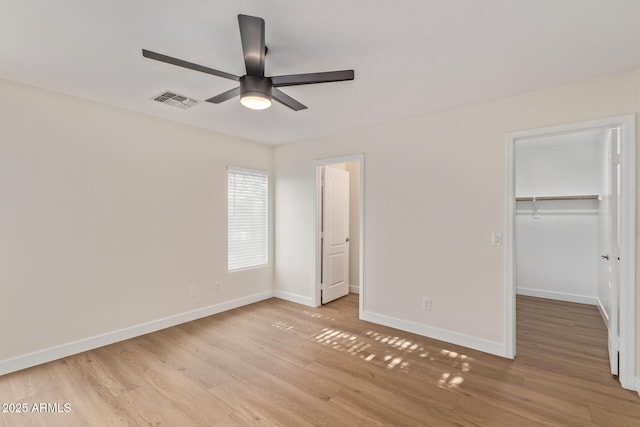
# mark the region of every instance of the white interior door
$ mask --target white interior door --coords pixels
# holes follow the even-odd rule
[[[619,153],[619,129],[611,129],[610,137],[607,147],[607,158],[605,176],[605,183],[599,209],[599,239],[600,261],[598,272],[599,287],[607,291],[599,296],[601,308],[604,312],[607,323],[608,333],[608,345],[611,373],[618,376],[619,368],[619,271],[620,254],[619,205],[620,170]]]
[[[321,276],[322,290],[322,304],[326,303],[348,294],[349,290],[349,172],[328,166],[323,169],[324,179],[322,202],[322,271]]]
[[[602,259],[608,263],[609,281],[609,288],[611,307],[611,312],[609,320],[608,332],[609,355],[612,374],[618,375],[619,371],[619,304],[620,300],[619,293],[620,233],[619,229],[620,219],[620,158],[619,129],[614,129],[611,136],[610,177],[611,186],[610,203],[610,246],[607,258]]]

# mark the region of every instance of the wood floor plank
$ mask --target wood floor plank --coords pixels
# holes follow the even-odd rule
[[[208,363],[182,347],[179,336],[184,335],[184,332],[177,328],[172,328],[153,334],[146,335],[136,340],[136,342],[144,347],[146,351],[154,354],[158,359],[167,364],[192,380],[198,382],[208,389],[210,389],[232,378],[223,371]]]
[[[459,414],[449,413],[448,415],[427,406],[402,397],[377,387],[356,388],[346,387],[330,400],[341,408],[367,415],[386,424],[401,426],[426,425],[445,426],[473,425],[461,421]]]
[[[177,407],[170,398],[161,393],[157,393],[155,387],[150,385],[145,385],[120,395],[117,399],[122,406],[130,415],[127,421],[137,426],[145,425],[152,426],[182,426],[207,425],[202,423],[198,423],[193,419],[181,408]],[[98,420],[98,424],[92,425],[110,425]]]
[[[561,393],[568,393],[577,401],[581,401],[590,408],[596,407],[601,408],[605,408],[616,413],[634,415],[639,415],[638,401],[633,393],[628,393],[627,398],[613,398],[610,394],[612,390],[606,386],[591,382],[591,383],[577,385],[557,381],[556,378],[544,378],[533,374],[527,376],[526,385],[528,389],[540,393],[545,393],[552,396],[558,395]]]
[[[636,426],[640,425],[637,409],[630,412],[624,412],[614,411],[609,408],[607,408],[597,405],[593,405],[591,408],[593,421],[599,425],[606,425],[614,427],[621,427]]]
[[[608,370],[607,332],[595,306],[517,296],[517,358],[511,360],[359,320],[357,295],[350,295],[319,308],[311,308],[278,299],[272,299],[0,377],[0,402],[70,402],[73,411],[62,414],[0,414],[0,427],[74,425],[107,426],[300,426],[309,425],[344,426],[420,425],[429,426],[621,426],[640,425],[640,399],[636,393],[624,390]]]
[[[526,413],[516,413],[501,406],[494,404],[493,400],[479,399],[472,396],[461,400],[456,407],[456,411],[462,414],[474,423],[480,426],[511,427],[516,426],[520,427],[535,426],[539,426],[544,424],[543,420],[529,417]]]
[[[250,427],[262,424],[266,426],[278,426],[285,425],[280,421],[276,422],[272,420],[267,419],[263,419],[259,420],[252,419],[243,415],[240,412],[236,411],[223,420],[215,424],[215,427]]]
[[[548,393],[540,392],[520,386],[507,384],[484,377],[481,381],[465,381],[465,390],[469,392],[470,396],[502,409],[502,411],[522,415],[529,419],[538,422],[546,421],[566,426],[581,426],[592,425],[589,406],[579,401],[559,399]]]
[[[95,425],[132,426],[137,425],[131,420],[132,415],[124,408],[113,394],[105,387],[87,375],[87,371],[82,366],[83,354],[70,357],[49,363],[45,365],[50,372],[54,382],[61,391],[59,399],[64,399],[71,404],[73,420],[69,425]],[[86,424],[75,421],[76,416],[86,420]]]
[[[189,417],[199,425],[212,425],[222,420],[231,413],[232,409],[221,400],[216,398],[203,386],[184,375],[178,370],[172,368],[146,349],[144,343],[135,340],[131,340],[120,343],[120,356],[126,358],[129,364],[137,370],[139,375],[154,393],[148,396],[162,396],[171,402],[173,406],[177,408]]]
[[[335,425],[339,420],[352,421],[349,413],[339,410],[328,411],[326,401],[341,388],[310,373],[305,373],[300,371],[302,376],[308,378],[318,378],[317,382],[301,382],[297,380],[289,381],[279,375],[269,366],[265,366],[260,362],[258,367],[252,363],[252,357],[248,360],[244,357],[229,353],[223,350],[212,350],[218,352],[214,362],[230,373],[237,381],[227,383],[227,385],[241,383],[247,389],[258,389],[262,395],[268,395],[272,406],[280,406],[295,414],[303,414],[307,417],[311,417],[318,425]],[[324,387],[331,384],[333,391],[329,394],[320,393],[316,386],[319,382]],[[292,365],[289,369],[293,372],[298,372],[302,368]],[[289,363],[285,361],[273,361],[274,365]]]
[[[86,382],[91,383],[95,388],[104,390],[104,394],[109,394],[116,396],[139,387],[145,385],[144,380],[138,375],[132,375],[131,371],[125,369],[121,369],[120,366],[112,362],[108,356],[109,352],[105,352],[103,348],[79,354],[69,362],[70,366],[82,376]]]
[[[0,388],[0,402],[10,402],[27,398],[39,393],[41,393],[47,389],[54,388],[55,384],[52,379],[46,366],[41,365],[12,374],[12,380]]]
[[[269,394],[264,392],[257,386],[250,384],[242,383],[236,380],[231,380],[215,387],[211,392],[220,398],[225,399],[238,415],[244,419],[249,420],[255,425],[288,425],[311,426],[313,425],[305,416],[301,416],[274,401]]]

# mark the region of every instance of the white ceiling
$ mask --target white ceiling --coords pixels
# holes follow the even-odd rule
[[[625,70],[640,66],[640,0],[408,0],[400,1],[364,0],[311,2],[291,0],[100,0],[0,0],[0,78],[6,79],[262,143],[275,144],[305,140],[386,121],[415,116]],[[237,19],[237,13],[259,16],[266,20],[267,76],[355,68],[355,81],[282,88],[285,92],[310,108],[297,113],[277,103],[266,111],[250,111],[240,105],[237,98],[218,105],[205,102],[185,111],[149,100],[167,88],[201,101],[235,86],[233,81],[142,58],[142,47],[237,75],[245,75]]]

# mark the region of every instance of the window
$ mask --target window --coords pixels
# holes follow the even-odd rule
[[[228,168],[228,270],[231,271],[266,266],[268,262],[268,177],[266,172],[232,168]]]

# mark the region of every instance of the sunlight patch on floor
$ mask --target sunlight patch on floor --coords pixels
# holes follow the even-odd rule
[[[451,389],[459,387],[465,380],[463,375],[471,370],[472,357],[447,349],[435,350],[426,348],[418,342],[401,336],[384,334],[373,330],[366,330],[363,335],[350,333],[340,329],[326,327],[311,336],[313,340],[336,351],[345,352],[362,360],[390,370],[399,370],[406,371],[411,369],[411,359],[418,360],[422,359],[430,362],[445,363],[448,368],[438,377],[432,376],[438,387]],[[277,321],[272,324],[273,327],[286,332],[295,332],[295,326],[286,321]],[[314,319],[333,319],[320,313],[310,310],[301,310],[302,314]]]
[[[306,316],[317,319],[323,319],[335,321],[335,318],[323,315],[323,314],[309,310],[303,310],[302,313]]]
[[[471,371],[471,363],[472,358],[463,354],[445,349],[441,349],[440,354],[453,362],[451,366],[456,373],[444,372],[438,382],[438,387],[449,388],[458,388],[464,381],[462,374]]]
[[[295,329],[295,327],[287,322],[285,321],[280,321],[273,324],[272,325],[273,327],[286,331],[290,331]]]
[[[401,350],[411,354],[415,352],[419,352],[418,356],[423,358],[429,356],[429,352],[425,351],[424,347],[419,346],[417,343],[413,343],[412,341],[395,336],[385,335],[372,331],[367,331],[365,334],[371,338],[382,343],[386,344],[399,350]]]
[[[460,376],[454,376],[449,373],[443,373],[438,383],[438,387],[451,388],[457,388],[464,380],[464,378]]]
[[[383,351],[378,354],[374,351],[373,345],[365,341],[361,340],[358,336],[339,330],[329,328],[325,328],[319,333],[311,337],[316,341],[339,351],[344,351],[350,354],[358,357],[366,362],[376,361],[381,365],[389,369],[405,369],[409,367],[410,362],[403,356]],[[406,341],[398,343],[398,349],[405,352],[412,352],[418,349],[418,346]]]

